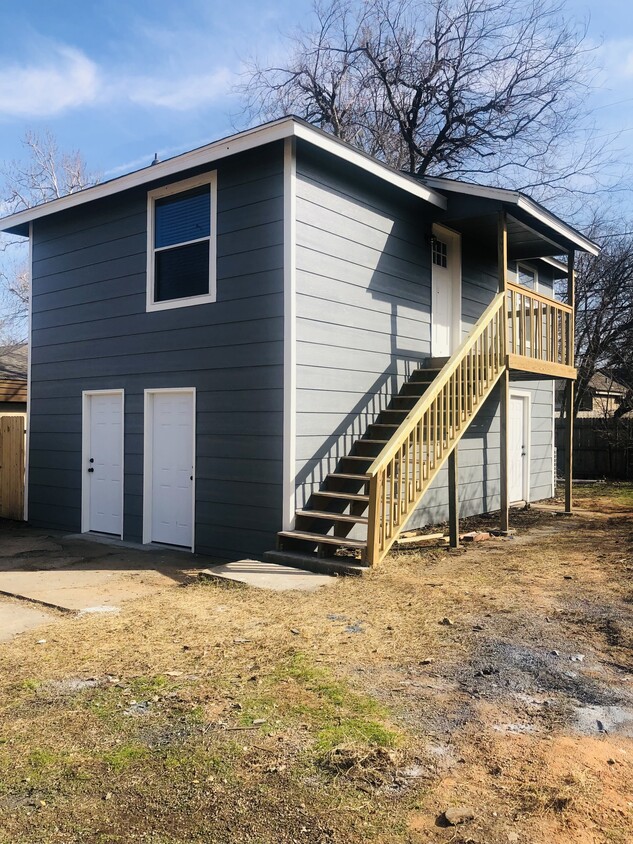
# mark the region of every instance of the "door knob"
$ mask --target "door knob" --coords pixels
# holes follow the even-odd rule
[[[94,468],[90,467],[89,469],[88,467],[88,471],[89,473],[93,473],[94,472]]]

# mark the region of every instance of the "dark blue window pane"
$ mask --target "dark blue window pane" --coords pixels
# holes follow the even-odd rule
[[[210,185],[203,185],[202,187],[157,200],[155,204],[155,247],[159,248],[210,236]]]
[[[155,253],[155,292],[154,301],[158,302],[205,294],[209,293],[209,241],[200,242]]]

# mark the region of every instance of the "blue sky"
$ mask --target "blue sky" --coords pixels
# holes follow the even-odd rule
[[[163,158],[231,133],[238,105],[229,91],[248,54],[267,54],[279,48],[279,32],[306,19],[311,0],[223,0],[104,0],[80,3],[67,0],[23,0],[22,4],[0,3],[0,162],[21,156],[20,140],[26,129],[51,129],[63,149],[81,149],[91,168],[106,178],[148,164],[156,151]],[[628,0],[569,0],[570,13],[589,20],[589,38],[602,45],[597,54],[604,67],[593,99],[600,133],[624,132],[616,143],[623,156],[633,161],[633,4]]]

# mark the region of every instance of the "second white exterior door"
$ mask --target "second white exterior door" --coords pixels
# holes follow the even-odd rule
[[[144,526],[144,541],[193,548],[194,512],[194,474],[195,454],[194,449],[195,395],[193,390],[175,390],[171,391],[147,391],[146,397],[145,489]]]
[[[529,400],[527,396],[514,394],[510,392],[509,421],[509,497],[511,502],[529,500],[529,441],[530,435],[529,412]]]

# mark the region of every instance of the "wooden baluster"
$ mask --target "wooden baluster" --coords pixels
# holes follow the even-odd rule
[[[425,414],[424,418],[425,422],[425,435],[426,449],[424,469],[424,477],[426,480],[429,476],[430,468],[430,459],[431,431],[431,410],[429,409]]]
[[[518,334],[517,333],[518,329],[517,314],[517,298],[516,291],[512,290],[511,292],[512,310],[512,333],[511,354],[519,354]]]
[[[525,302],[525,298],[524,294],[520,294],[520,309],[519,313],[520,327],[520,350],[519,355],[526,356],[527,343],[526,342],[526,325]]]
[[[407,443],[405,447],[405,457],[406,461],[405,466],[405,479],[404,492],[402,499],[405,513],[409,513],[409,501],[411,501],[410,485],[411,481],[411,472],[413,471],[413,467],[410,462],[415,459],[415,455],[411,446],[413,445],[413,432],[407,438]]]

